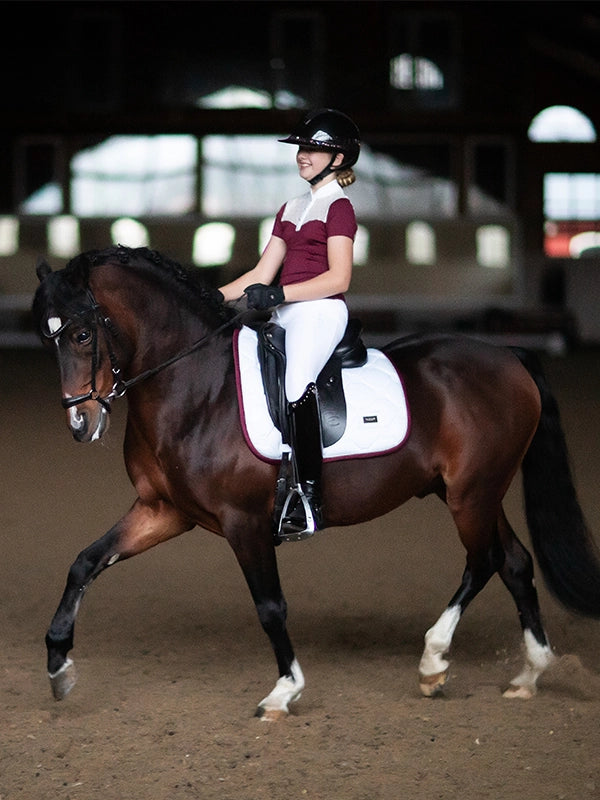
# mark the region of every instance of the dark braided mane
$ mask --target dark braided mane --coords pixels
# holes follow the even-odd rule
[[[137,272],[140,278],[158,285],[164,292],[200,318],[213,329],[234,318],[236,311],[223,303],[216,292],[206,282],[198,269],[184,266],[156,251],[145,247],[131,248],[118,245],[84,252],[71,259],[63,269],[52,272],[44,260],[38,266],[38,275],[42,281],[35,294],[32,307],[34,326],[41,333],[44,319],[53,315],[66,319],[86,319],[92,310],[88,293],[90,272],[108,263],[118,264]],[[233,322],[233,326],[239,326],[240,322]]]
[[[100,250],[91,250],[78,255],[69,262],[64,270],[65,276],[72,282],[87,287],[90,270],[107,262],[119,263],[142,272],[163,284],[165,291],[172,293],[178,300],[191,310],[206,317],[208,312],[209,318],[216,324],[220,324],[234,317],[235,310],[223,304],[218,298],[216,293],[206,282],[198,268],[187,267],[157,251],[146,247],[130,248],[119,244]]]

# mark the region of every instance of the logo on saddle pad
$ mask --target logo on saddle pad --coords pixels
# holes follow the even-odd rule
[[[323,456],[325,460],[382,455],[398,449],[406,439],[409,429],[409,416],[402,382],[394,366],[381,351],[369,347],[366,351],[366,363],[362,366],[342,369],[341,374],[345,404],[345,426],[342,434],[334,443],[324,445]],[[241,423],[248,446],[260,459],[277,462],[281,459],[283,438],[271,415],[263,384],[256,331],[244,325],[234,336],[234,353]]]

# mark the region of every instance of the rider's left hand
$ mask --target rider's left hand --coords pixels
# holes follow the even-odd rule
[[[284,290],[278,286],[270,286],[258,283],[249,286],[244,290],[247,298],[247,305],[249,309],[265,310],[283,303],[285,299]]]

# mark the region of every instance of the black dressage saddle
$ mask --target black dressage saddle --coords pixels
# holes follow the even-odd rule
[[[367,350],[361,338],[362,326],[359,319],[353,318],[349,320],[343,337],[318,377],[316,382],[319,400],[323,446],[327,447],[338,441],[344,433],[346,425],[346,407],[341,372],[342,368],[356,368],[364,365],[367,360]],[[256,326],[258,355],[269,413],[274,424],[282,434],[283,441],[289,443],[288,418],[284,376],[286,364],[285,341],[285,330],[274,322],[266,322]]]

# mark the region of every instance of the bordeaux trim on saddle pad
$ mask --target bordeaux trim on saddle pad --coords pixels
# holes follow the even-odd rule
[[[365,366],[341,370],[347,409],[347,425],[343,436],[332,445],[324,448],[324,460],[367,457],[386,454],[400,448],[408,436],[410,425],[410,416],[401,379],[394,366],[381,351],[369,347]],[[233,347],[241,424],[248,447],[262,460],[277,463],[282,458],[282,438],[270,416],[263,387],[257,348],[257,336],[254,330],[244,326],[234,332]]]

